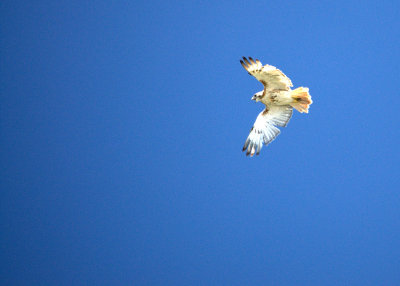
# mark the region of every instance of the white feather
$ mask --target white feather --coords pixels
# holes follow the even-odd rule
[[[285,127],[288,123],[292,115],[292,107],[287,105],[282,106],[272,106],[265,110],[260,113],[257,118],[243,147],[243,151],[247,150],[246,155],[250,155],[253,156],[257,151],[257,155],[259,154],[263,146],[263,144],[267,145],[275,139],[279,135],[280,131],[276,126]]]

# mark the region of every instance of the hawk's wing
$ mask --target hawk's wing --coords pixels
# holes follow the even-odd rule
[[[280,131],[276,126],[285,127],[288,123],[292,115],[292,107],[288,105],[278,106],[279,105],[275,105],[268,107],[259,114],[243,147],[243,151],[247,150],[246,155],[250,155],[259,154],[263,144],[267,145],[274,140],[277,135],[279,135]]]
[[[255,61],[249,56],[249,60],[243,56],[243,60],[240,61],[243,67],[247,70],[249,74],[253,76],[265,86],[265,90],[289,90],[293,86],[291,80],[281,71],[275,67],[267,64],[267,65],[262,66],[261,62],[257,58]]]

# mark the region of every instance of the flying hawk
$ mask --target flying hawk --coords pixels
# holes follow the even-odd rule
[[[267,145],[277,137],[281,131],[275,126],[285,127],[288,123],[292,115],[293,108],[302,113],[308,113],[309,106],[312,102],[308,87],[301,87],[291,90],[292,84],[291,80],[281,71],[275,67],[267,64],[263,66],[258,59],[254,61],[251,57],[247,58],[243,57],[243,60],[240,60],[241,65],[247,70],[249,74],[253,76],[264,85],[264,89],[254,95],[251,99],[257,102],[260,101],[267,106],[258,116],[243,147],[243,151],[246,151],[246,156],[250,155],[259,154],[263,144]]]

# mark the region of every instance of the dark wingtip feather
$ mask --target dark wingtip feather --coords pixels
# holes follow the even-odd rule
[[[241,59],[240,62],[244,69],[249,72],[248,67]]]

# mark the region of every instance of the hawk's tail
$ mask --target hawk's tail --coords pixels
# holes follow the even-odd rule
[[[300,87],[296,89],[291,91],[291,96],[293,100],[291,104],[291,106],[301,113],[306,112],[304,113],[308,113],[309,106],[313,103],[312,102],[311,97],[309,93],[309,89],[306,87]]]

